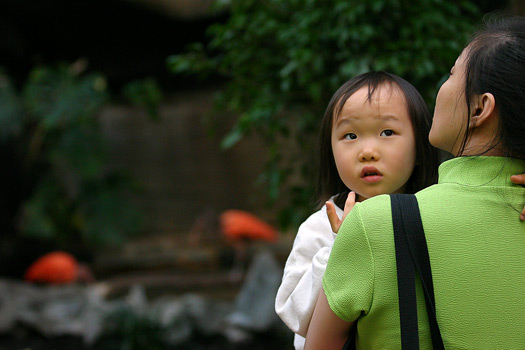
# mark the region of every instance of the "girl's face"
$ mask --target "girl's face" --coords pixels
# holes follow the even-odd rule
[[[451,70],[449,78],[443,84],[438,91],[432,124],[429,136],[429,141],[433,146],[451,153],[456,156],[460,149],[464,134],[466,130],[466,122],[467,106],[464,92],[466,75],[465,74],[467,50],[464,50],[462,54],[459,56]]]
[[[414,130],[407,109],[404,94],[397,88],[386,85],[377,88],[372,98],[368,101],[368,87],[362,87],[350,96],[345,102],[339,116],[334,116],[331,141],[336,166],[340,177],[346,186],[356,192],[358,202],[380,194],[400,193],[404,192],[405,185],[414,170],[416,156]]]

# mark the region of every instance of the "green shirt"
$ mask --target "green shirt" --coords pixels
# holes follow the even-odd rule
[[[437,318],[445,345],[448,349],[525,349],[525,223],[518,218],[525,202],[525,189],[510,182],[510,175],[524,173],[525,163],[514,159],[499,157],[461,157],[444,162],[439,169],[439,183],[417,193],[418,200],[429,251],[435,291]],[[358,320],[358,349],[400,349],[399,320],[396,269],[390,199],[388,195],[381,195],[357,204],[344,222],[335,241],[323,281],[323,285],[330,306],[337,316],[346,321]],[[418,312],[420,344],[421,349],[431,349],[423,294],[418,280]]]

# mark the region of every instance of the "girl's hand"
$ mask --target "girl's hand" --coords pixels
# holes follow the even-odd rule
[[[521,185],[525,185],[525,174],[518,174],[520,175],[515,175],[511,176],[511,181],[515,184]],[[525,206],[521,213],[520,218],[523,221],[525,221]]]
[[[335,206],[332,202],[326,202],[326,208],[331,227],[333,232],[337,234],[342,223],[346,217],[350,212],[354,206],[356,197],[355,192],[351,191],[348,195],[345,205],[342,218],[341,219],[337,216]],[[525,174],[524,176],[524,184],[525,182]],[[525,213],[525,207],[524,209],[524,215]]]

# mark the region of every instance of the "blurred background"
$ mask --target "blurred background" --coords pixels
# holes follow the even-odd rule
[[[418,88],[432,110],[435,93],[473,30],[487,14],[499,11],[524,16],[525,1],[363,0],[359,1],[263,0],[96,0],[56,1],[17,0],[1,2],[0,16],[0,191],[0,349],[292,349],[292,335],[273,313],[273,301],[298,225],[317,208],[315,189],[317,129],[324,110],[335,90],[352,76],[370,70],[385,70],[404,77]],[[225,224],[228,217],[242,227],[233,233]],[[69,276],[55,274],[53,268],[70,269]],[[50,257],[35,268],[37,259],[54,252]]]

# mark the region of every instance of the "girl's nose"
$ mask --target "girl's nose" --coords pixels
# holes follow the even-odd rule
[[[368,147],[362,150],[359,155],[359,160],[362,161],[378,161],[380,157],[378,152],[375,149]]]

